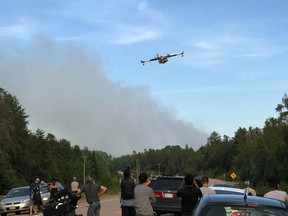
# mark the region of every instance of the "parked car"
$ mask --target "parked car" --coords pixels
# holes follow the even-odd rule
[[[244,195],[245,189],[236,188],[226,187],[208,187],[212,189],[217,193],[215,194],[231,194],[240,195]]]
[[[202,197],[196,206],[194,211],[193,216],[288,216],[288,211],[286,205],[282,202],[277,200],[266,198],[254,196],[235,195],[219,194],[214,195],[206,195]]]
[[[0,203],[0,210],[1,216],[5,216],[9,213],[14,213],[19,214],[22,212],[29,211],[30,195],[30,187],[28,186],[24,186],[26,187],[19,187],[11,189],[4,197]]]
[[[148,185],[150,187],[153,189],[155,183],[157,178],[150,178],[149,181],[150,181]]]
[[[177,192],[183,181],[184,180],[184,176],[162,176],[157,178],[154,184],[153,188],[154,194],[156,198],[156,203],[152,203],[153,210],[155,213],[155,215],[165,214],[166,213],[172,213],[178,215],[180,215],[181,211],[181,201],[177,196]],[[195,177],[195,179],[199,187],[202,186],[201,179],[201,177]]]

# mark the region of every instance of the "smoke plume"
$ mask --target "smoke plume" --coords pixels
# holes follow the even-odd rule
[[[13,95],[17,97],[21,105],[29,116],[29,127],[33,132],[38,128],[55,135],[57,139],[65,138],[73,145],[85,146],[92,150],[99,150],[115,156],[130,154],[134,151],[141,152],[145,149],[158,149],[170,145],[179,145],[183,147],[187,144],[195,149],[206,143],[207,134],[198,130],[191,123],[178,120],[175,111],[160,104],[151,94],[147,86],[133,86],[123,82],[117,82],[109,80],[107,75],[97,59],[88,55],[83,49],[73,46],[61,46],[47,39],[41,39],[29,46],[17,47],[1,49],[0,54],[0,86]]]

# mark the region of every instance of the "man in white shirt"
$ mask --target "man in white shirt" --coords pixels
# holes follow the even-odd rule
[[[71,183],[71,191],[75,193],[77,192],[79,187],[79,183],[77,181],[76,177],[73,177],[73,181]]]
[[[246,188],[245,189],[245,194],[248,195],[256,196],[256,191],[252,188],[250,186],[250,181],[246,180],[248,181],[245,181]]]
[[[202,187],[200,189],[202,193],[203,197],[205,195],[215,194],[215,191],[207,186],[209,186],[209,178],[207,176],[203,176],[205,177],[202,177]]]
[[[286,192],[285,191],[281,191],[279,187],[280,181],[278,178],[272,177],[273,178],[269,178],[268,183],[270,190],[270,191],[265,194],[264,193],[264,197],[275,199],[285,202],[287,202],[288,200],[288,196]]]

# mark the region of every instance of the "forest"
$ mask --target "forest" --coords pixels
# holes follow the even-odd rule
[[[167,146],[162,149],[146,149],[142,152],[135,152],[115,158],[105,152],[83,148],[72,144],[66,139],[57,140],[54,134],[41,130],[31,131],[27,128],[29,123],[27,119],[29,116],[19,102],[16,96],[12,95],[4,89],[0,88],[0,194],[4,194],[13,187],[27,185],[37,176],[47,182],[54,177],[69,189],[72,177],[76,175],[81,185],[86,175],[94,177],[99,183],[105,185],[110,193],[116,193],[119,189],[120,171],[130,165],[135,178],[140,171],[146,171],[152,178],[161,175],[184,175],[188,173],[201,176],[206,175],[212,178],[218,178],[223,180],[232,181],[230,175],[233,171],[237,176],[233,181],[242,182],[248,179],[253,183],[255,188],[260,191],[266,190],[266,179],[272,175],[280,178],[282,188],[287,190],[288,170],[288,99],[286,93],[275,107],[278,117],[270,117],[266,119],[263,128],[239,128],[235,133],[234,137],[222,136],[215,131],[210,134],[205,144],[196,151],[187,145],[183,148],[179,146]]]

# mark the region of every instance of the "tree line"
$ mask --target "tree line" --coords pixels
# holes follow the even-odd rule
[[[73,175],[77,177],[80,183],[83,183],[85,176],[90,175],[109,188],[111,192],[116,192],[119,188],[120,171],[129,165],[133,171],[134,178],[141,171],[146,171],[152,178],[161,175],[183,175],[190,173],[197,175],[205,175],[226,180],[231,180],[230,175],[233,171],[237,176],[236,181],[242,182],[248,179],[260,190],[265,190],[266,181],[268,177],[275,175],[285,183],[288,179],[287,157],[288,153],[288,99],[285,92],[281,102],[276,106],[275,110],[279,114],[277,118],[269,117],[262,128],[239,128],[235,133],[234,137],[222,136],[215,131],[211,133],[206,142],[196,151],[191,147],[187,145],[183,148],[179,145],[173,146],[167,146],[161,149],[146,149],[142,152],[136,152],[118,157],[113,157],[104,151],[90,150],[86,147],[81,148],[77,145],[73,145],[66,139],[57,140],[53,134],[39,129],[33,132],[28,129],[28,116],[15,96],[1,88],[0,89],[0,194],[4,194],[10,188],[29,184],[34,177],[39,177],[48,183],[53,176],[60,181],[69,189]]]

